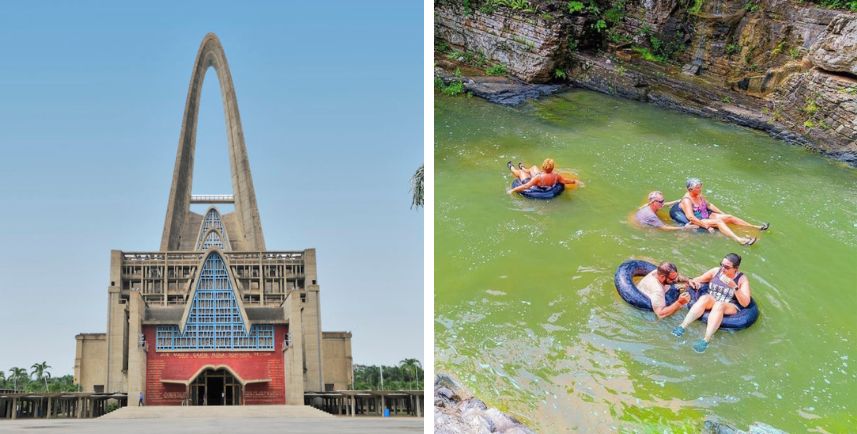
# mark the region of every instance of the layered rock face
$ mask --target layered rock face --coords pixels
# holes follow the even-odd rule
[[[500,9],[491,14],[486,14],[477,10],[467,14],[463,9],[452,4],[440,4],[435,7],[435,38],[445,41],[455,48],[485,55],[487,59],[507,66],[511,75],[528,82],[540,83],[551,80],[561,53],[559,49],[563,40],[564,28],[559,22],[548,22],[536,16],[530,16],[516,13],[508,9]]]
[[[549,80],[553,70],[560,67],[573,85],[648,102],[767,131],[776,137],[811,147],[857,166],[857,14],[804,5],[792,0],[699,0],[697,9],[689,9],[690,3],[677,0],[630,0],[622,5],[623,16],[606,32],[592,33],[594,17],[553,13],[559,19],[545,20],[545,14],[498,9],[490,15],[477,11],[466,17],[455,6],[436,4],[436,38],[463,49],[481,51],[489,60],[506,64],[510,75],[531,83]],[[669,61],[656,62],[643,60],[632,47],[654,47],[655,42],[676,48]],[[533,43],[515,46],[517,55],[508,55],[510,43],[525,38]],[[577,51],[569,51],[567,41],[576,39]],[[531,1],[542,7],[544,2]]]

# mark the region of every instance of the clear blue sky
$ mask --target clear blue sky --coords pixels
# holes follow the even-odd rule
[[[0,19],[0,338],[0,370],[47,360],[54,375],[72,374],[76,333],[106,331],[109,250],[158,250],[191,68],[200,42],[207,32],[216,32],[224,46],[235,85],[267,247],[271,250],[317,249],[323,330],[352,330],[354,363],[391,364],[409,356],[423,360],[423,211],[410,209],[409,178],[423,160],[423,2],[393,1],[366,2],[126,2],[126,7],[107,2],[19,2],[4,4]],[[223,111],[214,72],[210,69],[203,89],[193,193],[231,193]]]

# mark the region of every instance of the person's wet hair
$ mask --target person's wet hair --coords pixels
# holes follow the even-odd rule
[[[659,274],[666,277],[667,276],[673,272],[677,272],[677,268],[674,263],[668,262],[663,262],[657,267],[658,273]]]
[[[541,167],[543,171],[547,173],[551,173],[554,169],[554,164],[555,164],[553,159],[549,158],[545,159]]]
[[[689,190],[696,187],[697,186],[702,184],[702,181],[698,178],[688,178],[686,182],[686,188]]]
[[[656,200],[660,197],[663,197],[663,194],[659,191],[652,191],[648,196],[648,200],[650,203]]]
[[[737,268],[740,266],[741,260],[742,258],[738,255],[734,253],[729,253],[723,258],[728,260],[732,263],[733,267]]]

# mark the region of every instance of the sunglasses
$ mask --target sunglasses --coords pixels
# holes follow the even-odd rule
[[[722,263],[720,265],[723,269],[727,270],[734,269],[737,267],[730,265],[726,265]]]
[[[665,202],[665,200],[655,200],[651,202],[655,203],[664,204]]]

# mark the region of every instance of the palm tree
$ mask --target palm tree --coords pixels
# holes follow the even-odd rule
[[[36,363],[31,366],[33,370],[30,374],[35,376],[37,381],[40,380],[44,380],[45,390],[47,393],[48,387],[47,381],[50,377],[50,373],[47,371],[50,367],[45,360],[41,363]]]
[[[412,358],[406,358],[399,362],[399,367],[406,373],[414,372],[414,381],[419,385],[419,377],[418,373],[422,366],[419,360]]]
[[[14,384],[14,389],[17,393],[18,387],[18,380],[28,378],[26,370],[22,368],[18,367],[11,367],[9,373],[10,377],[9,378],[13,380]]]
[[[410,179],[412,196],[412,201],[411,208],[418,207],[422,207],[424,202],[423,198],[424,194],[424,165],[421,165]]]
[[[0,371],[0,389],[4,389],[5,387],[6,380],[5,373],[2,371]]]

